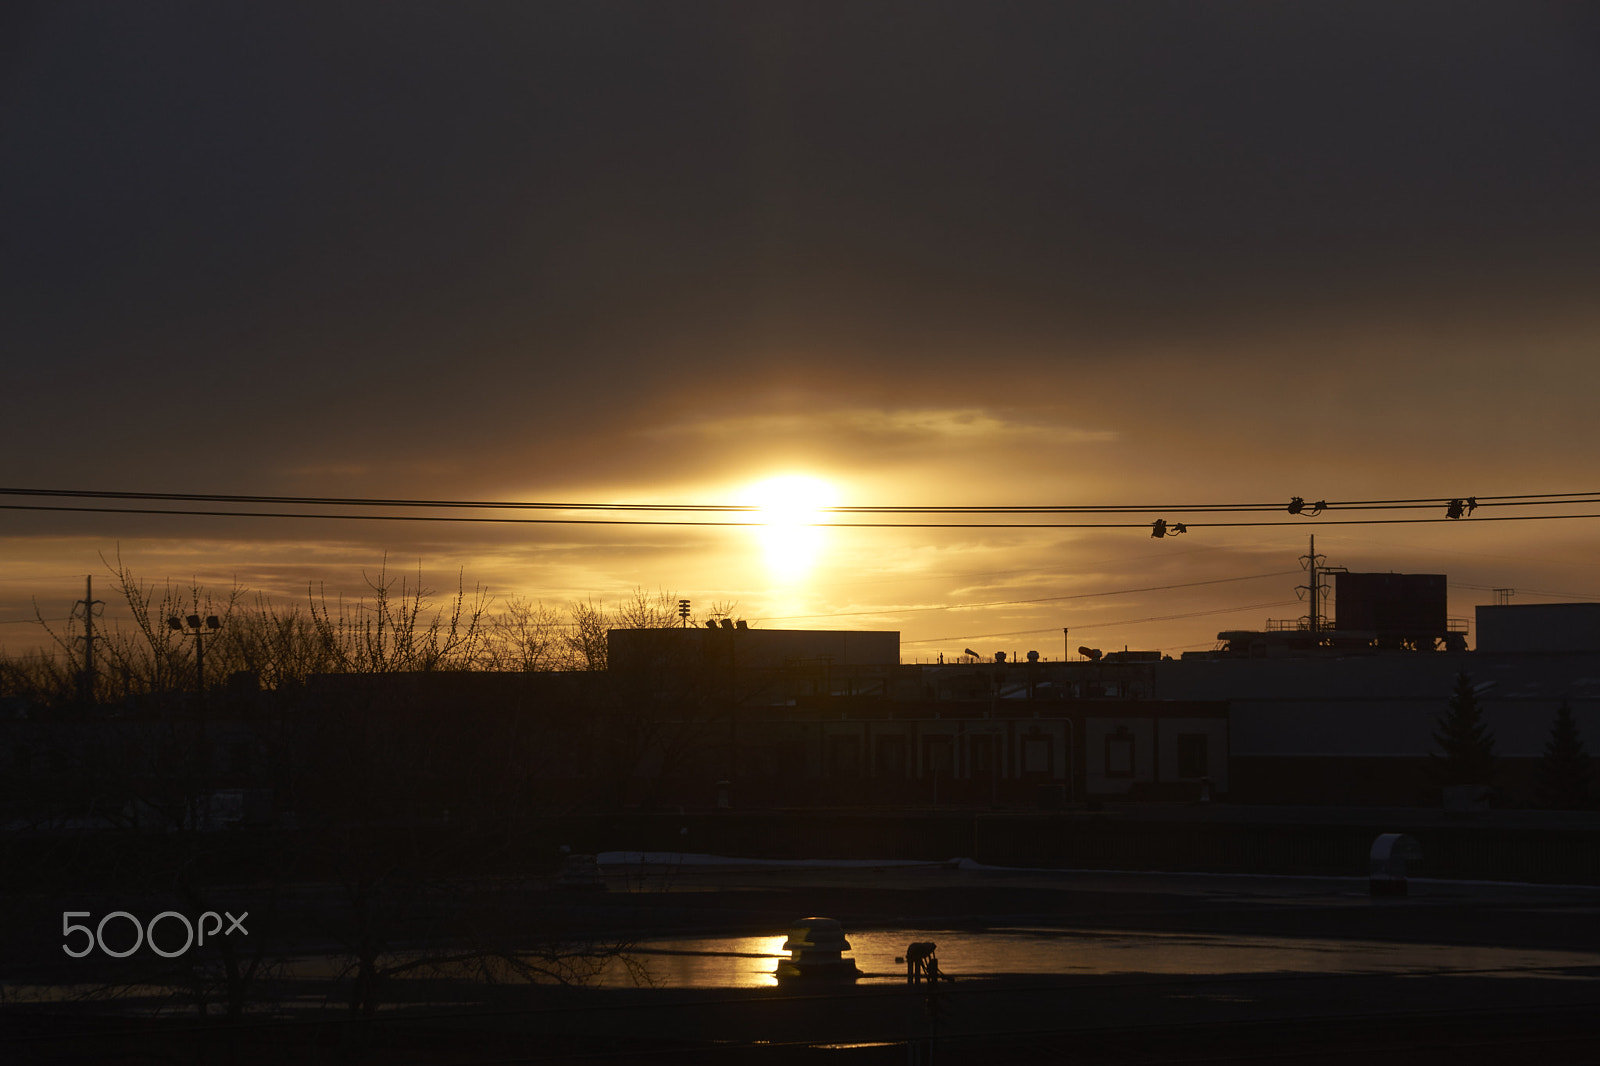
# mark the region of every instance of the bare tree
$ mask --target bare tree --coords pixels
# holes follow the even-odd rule
[[[574,601],[568,609],[573,623],[563,638],[564,650],[562,662],[564,668],[569,669],[597,671],[606,669],[608,662],[608,633],[613,621],[603,605],[592,600]]]
[[[374,596],[371,604],[359,600],[348,610],[340,599],[337,612],[329,607],[325,593],[310,595],[311,624],[338,672],[369,673],[471,669],[483,647],[487,625],[488,593],[479,585],[469,598],[462,579],[455,594],[443,609],[434,609],[431,591],[423,586],[420,563],[415,584],[389,576],[385,563],[376,576],[363,575]]]
[[[534,672],[558,669],[563,651],[562,624],[558,614],[541,602],[514,598],[507,602],[504,610],[492,618],[481,660],[485,668],[495,670]]]

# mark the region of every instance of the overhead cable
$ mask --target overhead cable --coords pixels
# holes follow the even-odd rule
[[[1162,621],[1176,620],[1294,605],[1299,601],[1274,601],[1219,609],[1088,624],[1071,626],[1072,631],[1082,631]],[[1062,627],[1046,627],[1037,629],[999,633],[962,635],[902,640],[902,644],[932,643],[949,641],[953,642],[1010,637],[1059,632]]]
[[[130,508],[51,505],[0,504],[0,510],[144,515],[190,517],[310,519],[394,522],[445,522],[518,525],[556,525],[762,528],[781,523],[760,520],[736,521],[673,519],[538,518],[461,515],[418,515],[235,511],[220,511],[183,508]],[[1150,529],[1150,523],[1006,522],[848,522],[802,521],[794,524],[815,528],[879,529]],[[1187,529],[1290,527],[1305,528],[1303,521],[1247,521],[1227,522],[1187,523]],[[1319,519],[1322,525],[1422,524],[1455,521],[1448,518],[1396,518],[1388,519]],[[1600,518],[1600,514],[1584,514],[1475,516],[1471,522],[1495,522]]]
[[[172,493],[13,487],[0,487],[0,495],[29,497],[160,501],[190,503],[229,503],[292,506],[386,507],[396,508],[709,513],[760,513],[768,509],[760,504],[700,503],[644,503],[577,501],[450,500],[321,496],[280,496],[251,494]],[[820,514],[1112,514],[1178,511],[1189,513],[1246,512],[1279,512],[1285,509],[1283,502],[1212,502],[1183,504],[1031,505],[829,505],[810,509]],[[1499,506],[1531,506],[1600,503],[1600,491],[1470,497],[1480,504],[1492,502]],[[1467,497],[1445,497],[1380,500],[1318,501],[1316,506],[1326,510],[1432,509]],[[1300,513],[1291,500],[1291,513]]]
[[[760,617],[751,620],[765,622],[788,621],[812,618],[830,618],[891,615],[892,616],[946,610],[982,608],[1000,606],[1024,605],[1156,591],[1161,591],[1300,574],[1301,570],[1283,571],[1166,585],[1006,601],[989,601],[909,608],[889,608],[873,611],[836,612],[795,616]]]

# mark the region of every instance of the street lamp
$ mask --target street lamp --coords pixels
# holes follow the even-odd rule
[[[184,618],[174,615],[169,617],[167,621],[169,629],[184,635],[193,636],[196,642],[196,666],[197,692],[203,702],[205,691],[203,665],[203,637],[206,632],[214,633],[220,629],[221,622],[216,615],[208,615],[203,619],[197,614],[190,614]]]
[[[204,635],[215,634],[222,624],[216,615],[208,615],[203,619],[196,613],[182,618],[176,615],[170,616],[167,621],[170,631],[195,638],[196,656],[197,701],[196,713],[197,721],[196,740],[200,798],[193,814],[197,826],[210,816],[204,812],[208,811],[209,746],[206,734],[206,719],[203,650]]]

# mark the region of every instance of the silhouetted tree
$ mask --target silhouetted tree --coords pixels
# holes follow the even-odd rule
[[[563,636],[560,662],[563,669],[596,671],[606,669],[608,664],[608,649],[607,634],[613,623],[612,617],[602,604],[590,600],[585,602],[574,601],[570,607],[570,614],[573,621],[568,633]]]
[[[1492,782],[1497,768],[1493,753],[1494,739],[1483,722],[1473,683],[1469,674],[1462,672],[1457,679],[1454,691],[1450,697],[1448,711],[1439,718],[1433,737],[1441,751],[1430,754],[1430,768],[1437,783],[1445,787],[1470,785],[1489,786]]]
[[[504,610],[493,616],[480,663],[484,669],[500,671],[533,672],[553,671],[561,667],[561,657],[564,644],[561,632],[563,625],[557,612],[540,602],[517,597],[509,600]]]
[[[458,590],[442,610],[434,608],[431,591],[423,587],[420,563],[415,585],[389,576],[385,565],[376,578],[363,575],[375,598],[371,606],[358,602],[355,611],[346,611],[341,602],[337,613],[330,610],[324,597],[311,597],[311,623],[332,656],[335,671],[368,674],[470,669],[476,666],[491,625],[487,616],[488,594],[479,586],[471,599],[465,595],[464,580],[458,579]]]
[[[1557,711],[1540,764],[1536,793],[1536,806],[1547,809],[1570,810],[1586,809],[1589,803],[1590,775],[1591,771],[1590,760],[1570,707],[1565,698]]]

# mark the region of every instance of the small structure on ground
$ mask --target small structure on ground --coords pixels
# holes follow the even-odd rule
[[[852,949],[838,921],[830,918],[808,917],[797,921],[792,925],[782,948],[791,952],[790,958],[779,962],[775,972],[778,978],[813,978],[856,979],[861,973],[853,960],[843,958],[843,952]]]
[[[1392,896],[1403,897],[1408,895],[1406,862],[1422,860],[1421,848],[1412,836],[1396,833],[1381,834],[1374,840],[1369,857],[1369,891],[1372,896]]]

